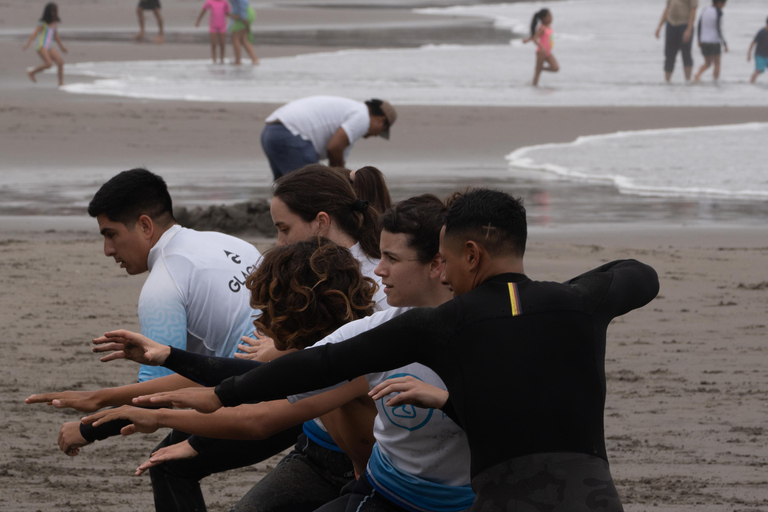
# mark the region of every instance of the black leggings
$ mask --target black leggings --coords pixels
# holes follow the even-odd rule
[[[311,512],[326,503],[337,498],[344,487],[354,479],[354,471],[351,460],[346,454],[327,449],[315,443],[302,434],[299,438],[294,449],[269,473],[261,480],[233,507],[231,512]]]
[[[365,475],[361,475],[355,484],[350,493],[344,495],[316,510],[315,512],[408,512],[408,510],[401,507],[384,497],[374,489]]]
[[[671,73],[674,69],[675,63],[678,52],[682,52],[683,65],[687,68],[693,67],[693,62],[691,50],[694,37],[693,31],[688,42],[684,43],[682,38],[688,25],[672,25],[668,22],[666,25],[665,50],[665,60],[664,71]]]
[[[251,465],[264,460],[290,447],[302,432],[302,428],[299,424],[264,440],[250,441],[226,440],[208,440],[205,449],[197,457],[166,462],[150,468],[155,507],[158,512],[203,512],[207,510],[200,486],[200,480],[212,474]],[[190,435],[173,430],[154,450],[185,441]]]

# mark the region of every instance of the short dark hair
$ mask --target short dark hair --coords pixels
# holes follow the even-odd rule
[[[431,261],[439,251],[439,234],[445,222],[447,208],[443,202],[432,194],[425,194],[400,201],[388,209],[379,218],[379,224],[382,229],[394,234],[402,233],[406,235],[408,248],[415,249],[419,263],[425,264]]]
[[[486,189],[474,189],[454,197],[449,206],[446,218],[446,236],[459,236],[482,244],[491,255],[512,253],[520,258],[524,255],[527,237],[527,226],[526,213],[522,199],[513,197],[503,192]]]
[[[143,168],[136,168],[119,173],[104,184],[95,194],[88,207],[88,213],[92,218],[104,213],[110,221],[123,223],[127,226],[132,226],[142,214],[149,216],[153,221],[174,220],[172,202],[167,186],[163,178]]]
[[[321,236],[312,239],[274,248],[265,253],[259,266],[246,280],[246,286],[251,292],[250,304],[255,309],[261,310],[261,316],[254,320],[255,327],[274,339],[276,348],[283,350],[294,348],[301,349],[312,345],[346,323],[372,314],[374,310],[373,296],[378,287],[374,280],[361,274],[359,263],[348,250]]]

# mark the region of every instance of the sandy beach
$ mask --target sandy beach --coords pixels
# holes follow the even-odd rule
[[[562,281],[612,259],[635,258],[655,266],[661,280],[661,295],[647,307],[615,321],[609,330],[606,367],[608,392],[605,427],[613,474],[627,511],[768,511],[768,484],[766,480],[768,391],[768,279],[762,269],[768,256],[767,205],[759,201],[728,201],[626,196],[606,186],[509,178],[505,155],[517,148],[619,131],[768,121],[768,107],[453,107],[401,106],[391,141],[368,140],[355,147],[349,166],[375,165],[385,172],[395,199],[422,192],[445,193],[471,185],[495,186],[525,197],[531,224],[526,270],[533,279]],[[79,211],[3,208],[12,199],[0,186],[0,297],[2,416],[0,420],[0,510],[100,510],[106,512],[153,509],[149,478],[131,476],[163,434],[113,439],[84,448],[78,457],[67,457],[56,448],[59,424],[79,418],[79,413],[22,403],[31,393],[67,389],[92,389],[129,383],[136,377],[135,365],[122,361],[104,364],[90,351],[90,340],[112,328],[138,329],[136,306],[144,276],[130,277],[104,256],[95,222]],[[0,0],[0,173],[51,169],[52,183],[27,191],[31,197],[44,197],[57,175],[79,167],[100,169],[108,177],[124,169],[144,165],[162,175],[167,168],[215,180],[249,198],[268,198],[271,177],[258,141],[262,122],[277,105],[149,100],[63,93],[55,87],[55,75],[44,74],[32,85],[23,70],[39,60],[32,50],[20,51],[44,3]],[[435,19],[413,13],[402,3],[381,1],[372,7],[340,0],[331,8],[306,0],[287,6],[257,6],[258,56],[277,57],[391,41],[419,45],[426,36],[442,42],[492,41],[498,35],[489,24],[466,18]],[[162,45],[131,43],[135,22],[134,3],[76,0],[62,7],[62,37],[69,50],[64,62],[206,58],[210,48],[192,27],[201,3],[179,0],[162,2],[169,42]],[[277,461],[207,478],[202,486],[211,511],[226,511]],[[171,195],[192,201],[215,202],[216,196],[201,198],[189,190],[176,190],[170,178]],[[263,251],[275,241],[260,234],[243,234]],[[148,34],[154,34],[154,19],[147,18]],[[375,42],[363,36],[375,30]]]

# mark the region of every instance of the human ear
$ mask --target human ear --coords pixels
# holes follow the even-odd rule
[[[154,233],[154,223],[151,218],[147,215],[141,215],[137,222],[142,233],[146,238],[151,238]]]
[[[329,215],[325,212],[320,211],[317,215],[314,220],[314,221],[318,223],[318,228],[321,234],[327,233],[331,223],[331,219]]]
[[[481,251],[479,245],[475,242],[470,240],[465,243],[464,250],[464,258],[467,264],[470,271],[476,270],[479,265],[480,261]]]
[[[429,263],[429,270],[428,268],[430,278],[439,278],[442,273],[444,266],[444,260],[440,254],[436,254],[433,258]]]

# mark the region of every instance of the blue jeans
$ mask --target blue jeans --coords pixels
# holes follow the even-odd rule
[[[275,180],[282,176],[307,165],[319,162],[319,157],[311,142],[305,140],[297,135],[293,135],[281,122],[280,123],[266,124],[261,136],[261,142],[263,150],[267,157]]]

